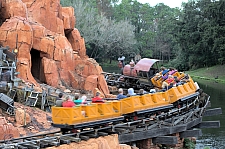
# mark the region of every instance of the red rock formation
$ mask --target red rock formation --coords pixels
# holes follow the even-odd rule
[[[18,124],[23,126],[29,124],[31,122],[31,118],[29,114],[25,112],[27,111],[24,109],[24,110],[20,108],[19,108],[15,110],[17,111],[16,112],[15,119],[17,123]]]
[[[125,144],[121,144],[121,146],[118,141],[118,136],[116,133],[115,135],[111,135],[103,137],[100,137],[96,139],[91,139],[87,141],[82,141],[79,143],[72,143],[68,145],[61,145],[58,147],[50,147],[46,149],[68,149],[72,148],[77,149],[131,149],[131,146]]]
[[[14,105],[16,108],[16,115],[12,116],[11,116],[5,112],[5,111],[0,108],[0,140],[8,139],[13,138],[11,137],[16,138],[29,135],[41,134],[43,133],[59,131],[59,129],[57,128],[52,127],[51,122],[51,113],[46,112],[37,108],[25,106],[22,104],[15,102]],[[26,114],[26,118],[25,120],[25,116]]]
[[[15,138],[19,137],[19,132],[11,123],[7,123],[6,119],[4,117],[0,117],[0,140],[6,140],[11,138]]]
[[[62,86],[71,87],[78,89],[84,89],[93,91],[97,86],[105,95],[110,93],[106,83],[102,75],[102,69],[95,60],[89,58],[86,54],[85,42],[84,39],[76,28],[74,28],[76,21],[74,14],[74,9],[71,7],[61,7],[60,0],[0,0],[0,24],[2,20],[4,22],[0,27],[0,45],[5,46],[9,46],[11,50],[18,48],[17,60],[18,58],[17,66],[19,73],[20,71],[19,77],[24,80],[32,83],[38,86],[35,78],[54,87],[58,87]],[[90,81],[95,85],[90,86]]]

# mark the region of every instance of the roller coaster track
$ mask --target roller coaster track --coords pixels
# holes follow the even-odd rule
[[[158,137],[161,135],[166,135],[176,133],[187,130],[197,125],[202,122],[202,117],[204,113],[209,102],[210,96],[205,103],[205,105],[201,107],[196,106],[198,99],[196,99],[191,103],[179,109],[173,109],[166,113],[162,113],[153,118],[155,119],[149,118],[145,118],[145,119],[116,124],[98,128],[92,128],[77,130],[76,132],[72,132],[67,134],[61,134],[60,131],[53,132],[42,134],[24,137],[8,140],[0,141],[0,149],[6,149],[10,148],[19,149],[24,149],[33,148],[37,149],[45,147],[55,146],[59,146],[62,144],[69,144],[73,142],[79,142],[82,140],[87,140],[91,138],[97,138],[101,136],[106,136],[110,134],[118,133],[120,143],[124,143],[134,141],[156,137]]]

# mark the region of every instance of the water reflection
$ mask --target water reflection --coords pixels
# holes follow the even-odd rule
[[[216,116],[206,117],[202,120],[207,121],[215,121],[219,120],[220,122],[220,128],[202,129],[203,136],[197,139],[196,149],[202,149],[206,148],[207,149],[207,147],[211,149],[224,149],[225,147],[224,142],[225,144],[225,120],[224,118],[225,114],[221,114]],[[197,81],[199,85],[211,98],[210,97],[211,104],[211,108],[215,108],[220,107],[223,109],[225,109],[225,98],[225,84],[222,84],[210,81],[202,80],[194,80]]]

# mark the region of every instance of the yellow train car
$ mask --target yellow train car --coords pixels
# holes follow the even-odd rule
[[[189,78],[189,81],[181,85],[171,88],[164,92],[159,92],[133,96],[129,97],[119,100],[108,101],[104,103],[93,103],[89,105],[83,105],[76,107],[71,108],[59,107],[52,107],[52,116],[53,126],[58,127],[64,129],[75,129],[105,125],[127,121],[141,119],[144,117],[149,117],[158,113],[165,112],[170,110],[174,108],[178,108],[187,102],[191,102],[196,99],[199,94],[200,93],[196,92],[197,88],[191,78]]]

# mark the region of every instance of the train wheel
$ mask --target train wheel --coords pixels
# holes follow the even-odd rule
[[[66,134],[69,130],[70,129],[63,128],[59,129],[61,130],[62,134]]]

